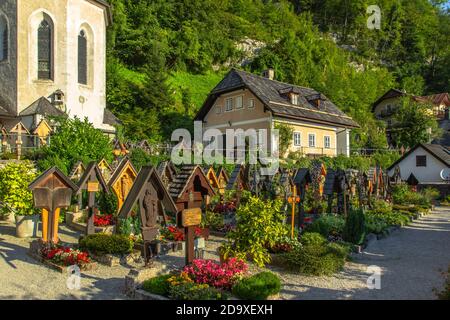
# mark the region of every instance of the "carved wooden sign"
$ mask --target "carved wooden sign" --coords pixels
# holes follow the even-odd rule
[[[100,191],[99,188],[99,183],[96,181],[89,181],[87,184],[87,191],[90,192],[96,192]]]
[[[202,212],[200,208],[194,208],[190,209],[186,209],[182,211],[181,216],[181,226],[183,227],[187,227],[196,226],[200,225],[202,216]]]

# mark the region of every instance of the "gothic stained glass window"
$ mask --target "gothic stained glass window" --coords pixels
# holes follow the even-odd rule
[[[84,31],[81,31],[78,36],[78,83],[83,84],[87,84],[87,42],[86,35]]]
[[[52,79],[52,29],[49,23],[45,20],[43,20],[40,25],[38,29],[38,79],[44,79],[42,80]]]

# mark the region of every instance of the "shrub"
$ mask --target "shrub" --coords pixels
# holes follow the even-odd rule
[[[373,222],[374,220],[383,222],[389,226],[402,226],[408,224],[410,221],[409,217],[405,215],[398,212],[392,212],[385,214],[377,214],[373,212],[369,211],[365,214],[366,218]]]
[[[310,232],[306,232],[302,235],[301,240],[301,244],[302,244],[306,246],[311,245],[322,245],[326,244],[327,241],[321,234],[317,233]]]
[[[360,244],[364,241],[365,235],[365,218],[363,210],[358,209],[356,210],[351,210],[348,215],[346,221],[343,236],[344,236],[344,240],[355,244]]]
[[[422,205],[429,205],[432,200],[427,198],[421,193],[413,192],[408,185],[404,184],[398,184],[393,187],[392,194],[394,204],[405,205],[411,204]],[[427,192],[428,198],[433,193]]]
[[[187,283],[183,283],[176,286],[170,286],[169,296],[171,299],[178,300],[227,300],[230,296],[224,292],[217,289],[206,284]]]
[[[382,234],[389,227],[388,223],[384,220],[382,215],[380,215],[374,214],[370,212],[365,214],[365,219],[366,233]]]
[[[248,258],[252,259],[258,266],[263,266],[270,261],[270,255],[267,248],[273,246],[287,235],[289,231],[283,223],[284,219],[284,215],[281,209],[282,205],[281,201],[264,200],[253,196],[249,196],[245,203],[241,203],[236,213],[237,223],[236,229],[228,233],[228,243],[222,246],[222,253],[225,259],[231,256],[244,260]]]
[[[60,124],[56,133],[52,135],[51,144],[47,145],[42,148],[38,162],[38,169],[45,170],[54,165],[55,165],[67,175],[76,162],[80,160],[86,163],[93,161],[98,161],[105,157],[108,160],[112,160],[112,145],[106,135],[100,130],[95,128],[87,119],[81,120],[77,118],[71,119],[58,119]]]
[[[21,163],[8,163],[4,168],[0,170],[0,208],[2,214],[8,214],[12,211],[17,215],[31,215],[38,212],[34,208],[32,192],[28,189],[28,185],[35,179],[37,175],[34,166],[29,162],[23,162]]]
[[[163,275],[152,278],[144,281],[142,285],[143,289],[151,293],[164,296],[168,296],[170,291],[170,284],[167,280],[172,276],[169,274],[165,275]]]
[[[113,192],[109,193],[101,192],[99,195],[98,201],[99,211],[103,214],[111,214],[115,216],[117,213],[118,205],[118,201],[116,196]]]
[[[279,278],[274,274],[270,272],[262,272],[247,278],[242,279],[235,284],[232,289],[232,293],[237,297],[242,299],[253,300],[264,300],[271,296],[279,293],[281,288],[281,282]]]
[[[89,235],[80,239],[79,244],[81,248],[88,250],[95,253],[104,254],[126,254],[131,252],[133,248],[133,244],[132,240],[128,236],[122,235],[92,234],[94,235]]]
[[[344,228],[345,224],[345,220],[341,216],[331,215],[324,215],[316,220],[306,228],[306,232],[311,232],[318,233],[327,238],[331,235],[342,235]]]
[[[308,275],[331,275],[339,271],[343,268],[348,252],[348,248],[336,243],[331,244],[321,245],[307,245],[282,255],[281,258],[287,268],[296,272]]]

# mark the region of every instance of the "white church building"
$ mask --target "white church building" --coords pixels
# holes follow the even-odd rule
[[[81,119],[87,118],[95,127],[111,135],[115,133],[115,125],[118,121],[106,107],[106,28],[112,23],[111,8],[105,0],[0,0],[0,129],[3,134],[33,133],[46,116],[60,116],[77,117]]]

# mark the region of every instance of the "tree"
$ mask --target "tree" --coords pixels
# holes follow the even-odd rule
[[[440,137],[441,133],[441,129],[439,129],[438,124],[432,112],[432,106],[428,104],[415,102],[410,97],[406,97],[401,100],[401,104],[394,115],[391,134],[392,134],[392,139],[397,147],[401,147],[402,146],[411,148],[420,143],[428,143],[433,139]]]
[[[39,153],[38,168],[43,171],[55,165],[66,174],[68,174],[77,161],[82,161],[86,164],[91,161],[99,161],[104,158],[108,160],[112,160],[112,145],[108,138],[101,130],[94,128],[92,124],[88,122],[87,118],[83,121],[77,118],[73,119],[61,119],[56,133],[51,136],[51,143],[43,147]]]

